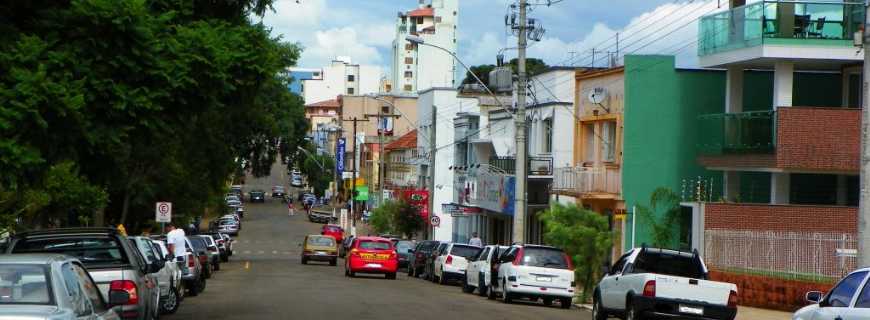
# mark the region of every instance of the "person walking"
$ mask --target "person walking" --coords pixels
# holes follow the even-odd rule
[[[294,216],[295,214],[294,210],[294,206],[292,198],[289,198],[287,202],[288,202],[289,217],[290,216]]]
[[[472,232],[472,236],[468,243],[468,244],[473,246],[482,247],[483,245],[483,243],[482,239],[478,237],[478,233],[476,232]]]
[[[173,222],[170,222],[166,227],[166,233],[168,250],[172,253],[174,257],[174,261],[181,267],[185,267],[184,262],[185,264],[184,258],[186,254],[186,235],[183,229],[177,228]]]

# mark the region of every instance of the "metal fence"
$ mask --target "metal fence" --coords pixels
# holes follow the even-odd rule
[[[832,282],[856,268],[856,254],[857,243],[855,235],[842,233],[807,233],[785,232],[719,230],[705,230],[705,261],[710,269],[727,272],[760,275],[793,280]]]

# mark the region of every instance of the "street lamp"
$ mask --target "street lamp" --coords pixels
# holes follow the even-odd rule
[[[313,160],[316,165],[321,168],[322,171],[326,171],[326,170],[322,164],[308,151],[300,146],[297,146],[297,149],[301,151],[307,155],[305,156],[307,156]]]
[[[478,83],[482,85],[485,91],[495,99],[499,106],[506,110],[505,106],[497,96],[490,90],[488,85],[486,84],[457,56],[454,53],[447,49],[433,44],[427,43],[425,41],[422,37],[415,35],[408,35],[404,38],[413,44],[418,45],[423,45],[432,47],[438,49],[447,53],[451,56],[475,79]]]

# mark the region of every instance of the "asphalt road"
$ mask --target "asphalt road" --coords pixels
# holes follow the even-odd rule
[[[269,199],[263,204],[246,203],[246,213],[241,232],[234,246],[235,253],[207,283],[207,288],[200,296],[185,298],[176,314],[163,318],[168,319],[421,319],[464,319],[591,319],[591,313],[578,309],[564,310],[557,307],[546,307],[539,303],[521,303],[508,305],[471,294],[464,294],[458,286],[441,286],[419,279],[413,279],[400,272],[397,280],[386,280],[381,276],[345,278],[341,265],[333,267],[326,264],[301,265],[300,260],[300,244],[304,235],[319,233],[320,224],[309,223],[302,214],[289,218],[286,206],[276,199]],[[259,179],[248,179],[245,192],[256,187],[269,192],[272,185],[287,183],[286,175],[275,167],[272,176]]]

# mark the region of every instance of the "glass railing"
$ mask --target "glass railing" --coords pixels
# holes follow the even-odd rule
[[[699,145],[700,153],[706,155],[747,154],[755,154],[772,153],[775,149],[775,123],[776,115],[775,111],[753,111],[751,112],[731,113],[703,115],[699,117],[701,131],[699,135],[700,139]]]
[[[703,56],[743,48],[756,46],[766,43],[793,44],[797,45],[804,44],[839,45],[851,46],[854,32],[863,24],[865,11],[863,3],[853,2],[808,1],[761,1],[703,17],[699,22],[698,55]]]

